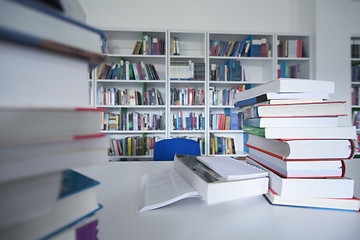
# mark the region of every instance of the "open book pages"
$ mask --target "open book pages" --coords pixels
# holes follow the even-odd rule
[[[227,180],[232,181],[250,179],[264,177],[268,176],[268,172],[265,171],[255,166],[249,164],[243,161],[237,160],[228,156],[214,156],[210,157],[197,157],[198,160],[214,171]]]
[[[196,197],[201,198],[197,191],[174,169],[173,169],[163,171],[154,173],[148,173],[143,175],[141,181],[141,185],[139,207],[139,212],[151,210],[165,206],[185,198]]]

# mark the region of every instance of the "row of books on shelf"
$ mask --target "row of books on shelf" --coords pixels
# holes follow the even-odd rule
[[[251,86],[252,85],[242,85],[242,86],[230,88],[231,89],[218,89],[215,87],[209,87],[209,101],[210,105],[215,106],[233,106],[235,102],[235,97],[236,93],[243,91]]]
[[[246,67],[241,65],[240,61],[229,59],[227,63],[225,64],[211,64],[210,68],[211,68],[210,76],[210,80],[215,81],[246,81]]]
[[[142,93],[134,89],[129,89],[107,88],[103,86],[97,89],[97,104],[100,105],[111,105],[109,106],[124,105],[132,106],[139,105],[164,105],[163,99],[161,94],[159,90],[154,88],[148,89],[142,89]]]
[[[191,112],[186,114],[186,113],[181,111],[179,112],[172,113],[172,119],[171,117],[172,122],[173,130],[205,130],[205,117],[203,113],[199,113]]]
[[[360,92],[359,91],[359,87],[352,87],[351,98],[351,104],[354,105],[359,105],[360,101],[359,103],[359,96]]]
[[[175,88],[171,88],[170,91],[170,104],[173,105],[191,105],[189,106],[198,105],[204,105],[205,103],[205,90],[197,87],[195,88],[191,88],[187,87],[189,88],[181,88],[183,89]]]
[[[239,41],[232,41],[210,40],[210,56],[238,57],[270,57],[272,54],[271,45],[266,38],[257,39],[253,39],[252,34],[247,40]]]
[[[286,62],[284,61],[277,65],[277,72],[278,78],[301,78],[300,65],[301,64],[290,65]]]
[[[188,61],[174,61],[170,62],[170,80],[205,80],[205,63],[197,63],[190,60]]]
[[[360,58],[360,39],[352,39],[351,42],[351,57],[354,58]]]
[[[229,154],[231,155],[236,154],[234,138],[225,137],[216,135],[211,133],[210,136],[209,140],[210,148],[210,154],[213,155],[220,155]]]
[[[104,61],[100,45],[105,36],[104,33],[69,16],[63,9],[65,2],[58,2],[58,8],[53,8],[41,1],[0,1],[0,16],[7,21],[1,21],[0,36],[0,69],[2,73],[0,92],[1,99],[0,128],[0,239],[98,239],[99,226],[97,213],[102,207],[96,195],[100,182],[71,169],[99,164],[105,164],[107,160],[108,139],[100,131],[101,110],[88,109],[88,86],[89,82],[87,77],[89,66],[94,67]],[[22,92],[21,97],[16,94],[16,99],[11,98],[11,90],[14,85]],[[41,22],[41,28],[27,27],[36,25]],[[14,78],[18,65],[22,66]],[[68,6],[76,5],[67,1]],[[55,85],[55,91],[44,91],[48,89],[54,89]],[[40,65],[42,70],[38,71]]]
[[[178,37],[174,37],[170,39],[170,54],[173,55],[180,55],[180,45]]]
[[[160,140],[159,137],[155,136],[151,137],[146,136],[146,133],[141,136],[128,137],[121,139],[109,139],[110,143],[109,156],[150,156],[152,157],[154,150],[154,146],[157,141]]]
[[[165,43],[164,39],[157,37],[153,37],[147,34],[143,34],[142,36],[142,40],[135,43],[132,54],[135,55],[165,55]]]
[[[345,176],[346,172],[344,161],[352,159],[355,153],[355,147],[354,140],[356,136],[355,128],[350,126],[338,126],[338,118],[345,115],[345,101],[327,101],[328,95],[335,92],[335,83],[328,81],[297,79],[278,79],[255,87],[249,90],[238,93],[236,106],[241,106],[240,111],[244,112],[244,123],[243,127],[246,134],[245,149],[248,153],[245,161],[269,172],[269,190],[265,195],[272,204],[302,207],[310,207],[331,208],[344,210],[359,211],[359,199],[354,198],[354,180]],[[315,102],[311,96],[318,96]],[[271,100],[280,100],[285,102],[273,102]]]
[[[358,111],[353,111],[352,114],[352,123],[354,124],[351,124],[357,128],[355,129],[360,129],[360,112]]]
[[[97,79],[103,79],[126,80],[160,80],[160,78],[154,64],[149,64],[142,62],[131,63],[128,61],[123,61],[120,56],[119,63],[103,63],[97,67]]]
[[[360,82],[360,62],[358,62],[353,64],[352,63],[351,72],[351,78],[353,82]]]
[[[240,112],[232,112],[231,108],[225,108],[224,111],[226,113],[216,113],[210,112],[209,121],[209,125],[211,130],[242,130],[243,114]]]
[[[277,42],[278,52],[278,57],[298,58],[304,57],[303,46],[303,40],[299,39],[295,39],[291,40],[283,40],[285,41],[280,40]]]
[[[160,130],[165,130],[165,113],[161,112],[158,114],[153,113],[149,113],[127,112],[126,109],[121,108],[119,114],[109,113],[103,113],[101,125],[103,131],[115,131],[119,130],[130,131],[139,131]]]

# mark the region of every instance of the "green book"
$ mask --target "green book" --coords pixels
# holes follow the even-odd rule
[[[256,135],[262,137],[266,138],[265,137],[265,129],[263,128],[246,125],[243,125],[243,130],[248,133],[251,134]]]

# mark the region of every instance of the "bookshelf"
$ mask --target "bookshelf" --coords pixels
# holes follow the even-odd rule
[[[167,80],[167,68],[166,45],[167,31],[120,31],[112,29],[103,29],[107,35],[106,50],[105,54],[107,58],[106,63],[113,70],[113,74],[101,75],[102,67],[98,67],[95,72],[95,107],[107,108],[107,112],[116,126],[104,126],[102,132],[107,134],[111,140],[111,149],[109,159],[114,162],[121,159],[128,160],[151,160],[154,141],[166,138],[167,120],[166,122]],[[134,49],[138,42],[142,42],[141,47],[135,53]],[[111,120],[107,120],[109,125]]]
[[[120,112],[143,114],[145,113],[162,114],[162,129],[148,129],[136,130],[122,129],[102,130],[112,139],[118,140],[131,137],[136,138],[150,138],[154,141],[167,138],[185,137],[196,140],[200,143],[202,154],[207,155],[213,155],[213,138],[222,139],[217,143],[230,145],[232,140],[235,147],[224,152],[219,149],[218,154],[226,154],[236,157],[245,156],[243,145],[244,133],[239,125],[225,126],[226,116],[232,116],[232,123],[240,121],[240,116],[237,109],[233,107],[233,97],[236,93],[276,78],[278,73],[277,69],[279,65],[293,66],[298,65],[297,70],[300,78],[311,78],[310,38],[310,34],[245,33],[241,32],[215,32],[170,30],[164,31],[143,31],[112,29],[102,29],[107,33],[106,62],[113,69],[115,64],[136,63],[141,62],[146,65],[154,65],[159,76],[159,80],[134,80],[131,76],[116,77],[108,80],[99,74],[100,66],[93,75],[93,92],[92,103],[97,107],[102,107],[107,109],[109,113],[120,115]],[[131,105],[105,104],[99,102],[100,88],[132,89],[142,93],[147,89],[158,89],[163,99],[164,105]],[[163,50],[160,54],[136,52],[141,54],[133,54],[137,42],[142,40],[146,36],[163,40]],[[277,43],[301,39],[302,55],[293,57],[278,55],[279,47]],[[152,160],[152,151],[140,156],[112,156],[108,158],[113,161],[122,160]],[[250,45],[246,51],[246,44]],[[243,51],[238,51],[242,47]]]
[[[169,49],[168,56],[169,75],[168,79],[169,83],[168,96],[168,109],[169,115],[168,123],[169,129],[168,134],[169,138],[183,137],[193,139],[199,142],[202,154],[206,154],[206,132],[207,128],[206,105],[206,81],[207,77],[206,70],[206,32],[169,31],[168,38]]]
[[[359,72],[360,74],[360,35],[354,35],[350,37],[351,69],[351,84],[352,90],[351,94],[353,122],[357,129],[357,136],[358,134],[357,144],[359,147],[360,127],[360,104],[359,99],[360,77]],[[359,153],[355,154],[359,157]]]
[[[207,136],[209,140],[208,155],[213,155],[217,152],[221,153],[219,146],[217,151],[213,149],[216,145],[216,138],[219,145],[223,139],[230,144],[232,140],[235,144],[234,149],[225,151],[226,154],[233,156],[241,156],[245,155],[243,148],[243,138],[244,133],[240,126],[236,127],[223,127],[225,125],[217,122],[225,122],[219,119],[224,119],[224,115],[230,116],[233,123],[237,120],[238,109],[233,108],[234,100],[234,96],[236,92],[245,90],[257,84],[267,82],[275,77],[273,52],[274,34],[270,33],[252,34],[254,33],[238,33],[208,32],[208,50],[209,80],[207,83],[207,89],[209,89],[208,115],[210,124]],[[234,119],[231,115],[235,115]]]

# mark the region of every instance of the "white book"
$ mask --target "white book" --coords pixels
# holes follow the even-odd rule
[[[279,196],[284,197],[302,197],[325,198],[353,198],[354,194],[354,180],[346,177],[344,178],[310,178],[306,179],[298,178],[285,178],[281,177],[268,169],[259,164],[247,156],[246,159],[247,162],[256,166],[264,170],[269,172],[269,187],[275,191]]]
[[[354,211],[358,212],[360,209],[360,199],[355,197],[351,198],[322,198],[300,197],[281,197],[273,190],[270,187],[269,190],[265,195],[270,202],[275,205],[289,206],[302,207],[316,208],[325,209]]]
[[[345,165],[344,161],[340,160],[319,160],[311,159],[291,161],[281,159],[274,156],[261,151],[254,148],[249,148],[249,158],[251,158],[255,161],[264,166],[275,173],[283,177],[288,178],[308,178],[343,177],[345,173]]]
[[[0,106],[11,107],[89,107],[89,80],[88,73],[89,65],[87,60],[40,49],[12,43],[0,40],[1,63],[0,68],[2,75],[2,79],[0,82]]]
[[[268,173],[247,163],[243,161],[237,160],[228,156],[213,156],[209,157],[197,157],[198,160],[217,173],[229,181],[240,180],[251,179],[261,177],[267,177]]]
[[[99,53],[103,53],[101,48],[103,37],[103,33],[100,31],[75,20],[67,20],[60,15],[56,16],[49,11],[43,11],[35,7],[30,7],[25,4],[14,1],[0,1],[0,27],[4,27],[12,30],[31,35],[44,40],[49,40],[67,45],[84,50]]]
[[[262,177],[251,179],[235,181],[229,181],[224,178],[197,160],[195,156],[178,155],[176,154],[174,158],[174,166],[175,168],[209,205],[242,198],[247,197],[261,195],[267,192],[269,177]]]
[[[262,118],[248,118],[243,120],[243,124],[245,125],[263,128],[270,127],[337,127],[338,125],[338,118],[337,116],[335,117],[292,117],[286,118],[282,117]]]
[[[279,79],[270,81],[266,83],[257,86],[251,89],[241,92],[237,93],[235,96],[235,102],[236,102],[251,98],[256,97],[269,92],[317,92],[334,93],[335,87],[335,83],[330,81],[326,81],[305,79],[289,79],[281,78]]]
[[[244,126],[243,130],[248,133],[264,137],[270,139],[355,139],[357,138],[355,126],[343,127],[298,127],[300,128],[294,127],[270,127],[260,128]]]
[[[101,134],[96,136],[92,136],[75,140],[71,140],[45,143],[39,144],[31,144],[20,146],[16,146],[0,147],[0,183],[8,182],[50,172],[60,171],[64,169],[98,164],[105,164],[108,160],[107,152],[109,147],[109,138]]]
[[[70,170],[63,171],[63,179],[60,184],[60,190],[58,197],[50,211],[44,215],[1,229],[0,230],[0,239],[46,239],[72,226],[81,220],[90,216],[102,208],[98,203],[97,195],[96,191],[100,183],[75,171],[68,169]]]
[[[57,200],[59,195],[62,178],[61,172],[57,170],[57,172],[38,175],[24,179],[9,182],[5,184],[4,183],[0,184],[0,216],[1,214],[0,223],[0,229],[22,222],[28,221],[34,218],[42,216],[48,213],[52,210],[54,204]]]
[[[321,159],[350,159],[354,156],[355,152],[355,145],[354,140],[350,139],[280,139],[282,140],[274,139],[268,139],[258,136],[249,133],[246,143],[245,143],[248,147],[257,149],[264,152],[272,155],[280,159],[284,160]]]
[[[95,135],[100,133],[102,120],[102,109],[82,108],[37,108],[33,107],[27,108],[0,107],[0,147],[28,144],[54,142],[74,139],[84,136]]]

